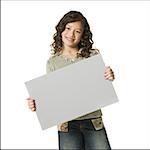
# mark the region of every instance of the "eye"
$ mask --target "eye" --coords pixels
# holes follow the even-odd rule
[[[70,27],[66,27],[66,30],[70,30]]]
[[[77,31],[79,30],[75,31],[80,34],[81,32],[82,31]]]

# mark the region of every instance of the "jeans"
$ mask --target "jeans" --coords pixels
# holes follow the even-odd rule
[[[86,119],[88,120],[73,120],[68,122],[68,125],[69,131],[67,132],[58,131],[59,141],[59,149],[62,150],[88,150],[111,149],[107,136],[107,134],[105,128],[103,128],[99,130],[95,130],[95,129],[90,119]]]

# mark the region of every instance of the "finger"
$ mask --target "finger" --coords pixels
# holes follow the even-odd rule
[[[107,68],[105,71],[105,73],[112,72],[113,74],[113,70],[111,68]]]
[[[32,105],[27,105],[31,108],[36,106],[34,105],[33,103]]]
[[[34,100],[34,98],[30,97],[25,100]]]
[[[35,105],[35,102],[31,101],[33,102],[28,102],[28,105]]]
[[[113,75],[111,76],[115,75],[111,72],[106,72],[104,75],[104,76]]]
[[[113,77],[109,77],[108,80],[113,81],[115,79]]]
[[[111,76],[105,79],[108,80],[113,81],[115,79],[114,76]]]
[[[35,104],[35,101],[33,100],[28,100],[28,104]]]
[[[31,102],[27,104],[30,105],[28,106],[35,105],[35,103],[33,102]]]
[[[108,74],[104,74],[104,77],[108,78],[112,76],[113,78],[114,74],[110,73],[106,73]]]
[[[32,107],[31,111],[35,111],[37,109],[33,108]]]
[[[35,106],[29,106],[29,109],[37,108]]]
[[[33,105],[28,105],[29,108],[31,108],[35,107],[34,103]]]
[[[113,79],[115,77],[111,74],[106,75],[108,76],[104,76],[106,80],[107,79],[110,80],[108,79]]]
[[[113,71],[109,70],[107,70],[103,73],[105,74],[103,75],[114,74]]]
[[[29,100],[26,102],[31,103],[35,102],[33,101],[35,100]]]

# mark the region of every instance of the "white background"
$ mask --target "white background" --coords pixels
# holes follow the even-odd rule
[[[150,2],[134,1],[105,1],[55,1],[25,1],[2,1],[2,11],[2,29],[1,27],[2,35],[2,89],[2,105],[1,109],[2,115],[2,142],[2,148],[22,149],[25,148],[58,148],[58,138],[56,126],[52,128],[42,131],[35,113],[33,113],[28,109],[26,99],[28,95],[24,82],[40,76],[46,73],[46,62],[50,54],[50,48],[49,46],[52,41],[52,36],[55,32],[55,26],[63,15],[70,10],[76,10],[81,11],[88,20],[93,33],[94,47],[99,48],[106,64],[111,66],[115,73],[116,79],[113,83],[120,101],[112,105],[106,107],[102,109],[104,122],[111,145],[112,149],[141,148],[150,148],[150,93],[149,91],[150,87],[149,82],[150,84]]]

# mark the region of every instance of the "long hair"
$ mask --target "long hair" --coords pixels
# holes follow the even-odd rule
[[[54,42],[50,45],[53,47],[53,51],[54,55],[62,51],[63,44],[62,39],[61,33],[65,30],[66,24],[78,21],[81,21],[82,25],[84,30],[80,41],[78,45],[78,47],[80,51],[79,55],[78,56],[84,57],[86,58],[90,56],[90,50],[92,50],[92,46],[94,42],[93,43],[92,36],[92,32],[90,31],[90,27],[87,20],[82,14],[83,13],[81,13],[77,11],[71,11],[67,13],[66,13],[58,23],[55,28],[56,29],[56,33],[53,36]]]

